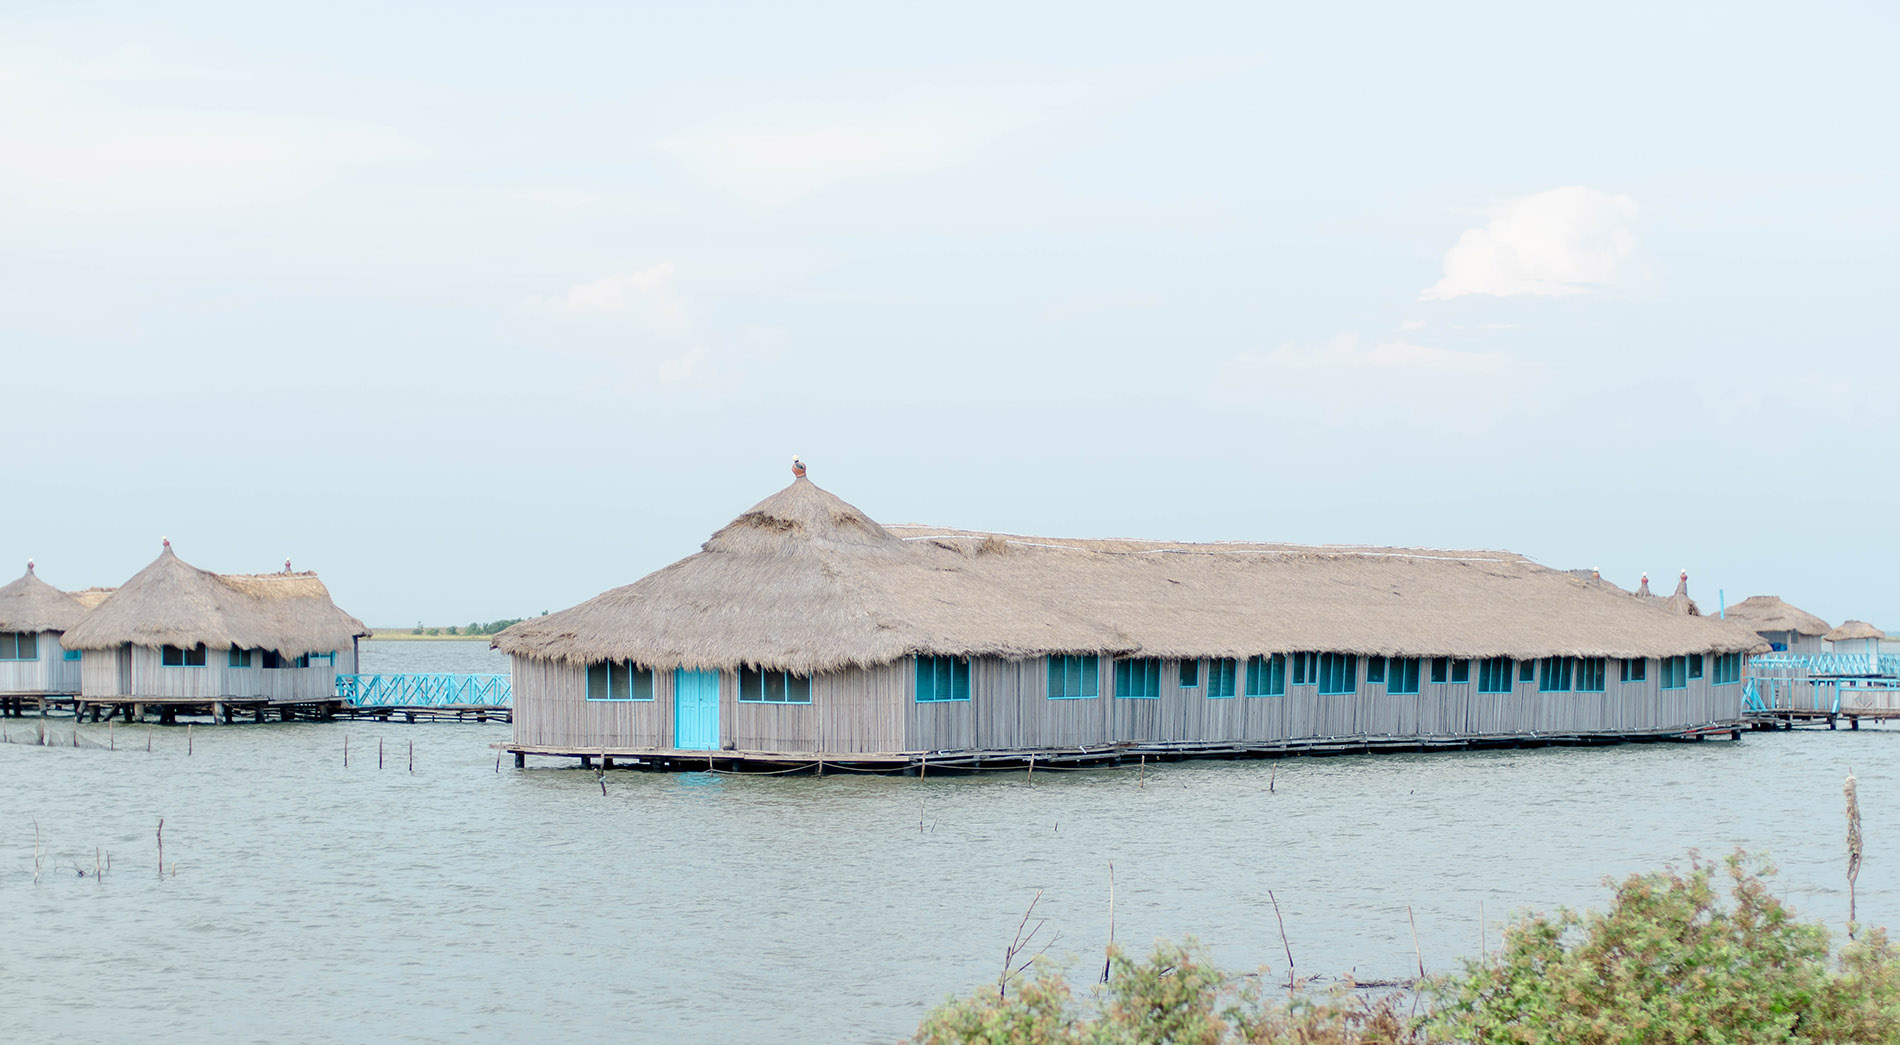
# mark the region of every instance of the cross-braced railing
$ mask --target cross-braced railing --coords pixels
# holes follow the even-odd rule
[[[448,706],[503,707],[512,705],[512,677],[506,674],[482,675],[439,673],[403,673],[399,674],[338,674],[336,681],[336,695],[355,707],[433,707]]]

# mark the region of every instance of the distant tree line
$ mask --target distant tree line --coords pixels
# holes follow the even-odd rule
[[[433,636],[448,635],[487,636],[496,634],[517,623],[521,623],[524,618],[510,618],[486,622],[472,622],[464,626],[431,627],[418,622],[409,632],[414,635],[424,635]],[[546,616],[548,611],[543,611],[542,616]]]

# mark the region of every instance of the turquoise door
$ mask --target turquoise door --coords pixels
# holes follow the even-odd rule
[[[717,672],[676,669],[674,681],[675,748],[687,750],[713,750],[718,748],[719,732],[719,676]]]

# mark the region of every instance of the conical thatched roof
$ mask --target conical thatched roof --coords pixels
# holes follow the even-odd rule
[[[166,645],[259,648],[289,656],[347,648],[353,638],[371,633],[364,624],[336,607],[316,573],[306,572],[252,575],[221,575],[199,569],[176,557],[168,543],[157,559],[107,597],[62,639],[64,647],[89,650],[111,648],[126,643],[149,647]]]
[[[915,653],[1027,657],[1059,652],[1237,656],[1305,650],[1397,655],[1534,656],[1557,655],[1660,656],[1699,651],[1743,651],[1761,646],[1758,637],[1710,620],[1677,615],[1510,553],[1032,538],[916,526],[884,528],[854,507],[801,477],[715,533],[699,553],[567,610],[518,624],[498,636],[494,645],[509,654],[572,662],[627,659],[658,667],[732,668],[744,663],[805,673],[884,663]]]
[[[1726,609],[1726,615],[1729,620],[1738,622],[1757,632],[1791,631],[1802,635],[1823,636],[1830,630],[1830,626],[1823,620],[1785,602],[1777,596],[1759,595],[1750,597]]]
[[[1847,620],[1825,634],[1824,639],[1831,642],[1837,641],[1871,639],[1885,639],[1885,631],[1867,622],[1858,620]]]
[[[79,622],[88,610],[77,599],[40,579],[29,565],[26,573],[16,580],[0,588],[0,631],[67,631]]]
[[[1688,592],[1688,577],[1685,569],[1680,575],[1678,584],[1672,595],[1661,601],[1663,608],[1671,612],[1691,616],[1701,616],[1701,611]]]

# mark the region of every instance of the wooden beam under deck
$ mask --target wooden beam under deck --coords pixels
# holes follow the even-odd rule
[[[1719,736],[1739,740],[1746,724],[1736,721],[1652,732],[1579,732],[1560,734],[1409,735],[1333,737],[1274,742],[1123,742],[1111,745],[1027,750],[991,750],[856,752],[717,750],[529,745],[506,743],[498,747],[515,755],[516,767],[524,767],[527,756],[579,759],[588,768],[599,758],[607,767],[684,771],[770,772],[831,770],[907,774],[1026,769],[1032,767],[1073,768],[1206,759],[1229,759],[1558,746],[1593,746],[1636,742],[1697,741]]]

